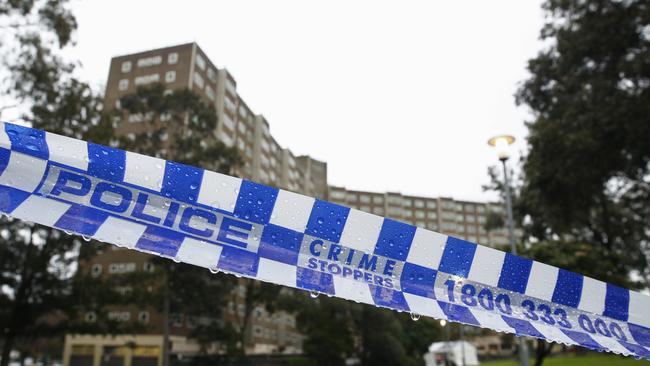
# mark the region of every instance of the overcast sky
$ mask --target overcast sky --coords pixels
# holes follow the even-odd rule
[[[530,116],[525,108],[515,106],[513,95],[519,82],[526,78],[526,63],[541,47],[538,37],[543,20],[539,1],[504,0],[494,1],[232,1],[76,1],[74,10],[79,22],[77,45],[72,54],[83,62],[81,75],[99,88],[103,88],[107,77],[109,60],[113,56],[191,41],[196,41],[218,67],[226,67],[236,79],[239,93],[255,113],[262,114],[269,120],[272,134],[283,147],[327,161],[330,184],[361,190],[390,191],[429,196],[451,196],[458,199],[483,200],[495,197],[482,192],[481,185],[487,182],[486,169],[497,160],[485,142],[492,134],[511,133],[518,139],[516,150],[525,149],[525,120]]]

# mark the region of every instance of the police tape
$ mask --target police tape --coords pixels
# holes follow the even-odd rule
[[[0,124],[0,211],[12,216],[128,248],[219,271],[377,306],[412,313],[415,320],[421,315],[603,351],[650,359],[650,297],[565,270],[432,231],[306,196],[218,173],[16,125]]]

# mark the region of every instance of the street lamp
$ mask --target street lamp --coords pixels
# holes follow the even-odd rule
[[[507,220],[509,239],[512,254],[516,256],[517,252],[515,241],[514,230],[514,223],[512,209],[512,201],[510,183],[506,162],[510,157],[510,146],[515,142],[515,138],[510,135],[500,135],[491,138],[487,141],[489,145],[495,148],[498,158],[502,164],[504,176],[504,181],[506,192],[506,200]],[[529,366],[528,349],[524,338],[522,336],[519,340],[520,347],[519,348],[520,364],[523,366]]]
[[[440,323],[444,330],[445,336],[445,347],[444,345],[445,353],[444,364],[445,366],[449,366],[450,342],[450,332],[449,327],[446,327],[447,323],[446,319],[442,319],[441,318]]]

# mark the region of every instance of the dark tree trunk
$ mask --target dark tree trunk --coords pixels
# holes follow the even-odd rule
[[[253,281],[249,279],[247,279],[245,299],[244,303],[245,307],[244,317],[242,322],[242,326],[240,334],[241,350],[241,354],[245,356],[246,354],[246,350],[245,345],[247,332],[249,331],[250,324],[253,310],[256,304],[253,291],[255,291],[254,286],[255,285]]]
[[[551,353],[554,343],[547,343],[546,341],[538,339],[537,344],[535,356],[535,366],[540,366],[542,365],[545,358]]]
[[[0,366],[8,366],[9,363],[10,353],[12,349],[15,335],[13,330],[10,327],[4,337],[4,342],[0,364]]]
[[[23,266],[20,277],[20,284],[15,294],[11,315],[9,319],[9,325],[6,329],[2,354],[2,358],[0,361],[0,366],[8,366],[10,359],[10,354],[13,347],[16,335],[20,333],[23,316],[25,309],[23,308],[24,304],[24,300],[28,297],[30,283],[31,285],[32,277],[29,268],[29,262],[30,264],[33,250],[32,239],[32,231],[31,228],[26,245],[26,249],[22,264]]]
[[[169,278],[169,274],[167,270],[164,277],[164,279],[163,310],[163,358],[162,362],[163,366],[169,366],[170,362],[170,351],[169,347],[170,337],[170,299]]]

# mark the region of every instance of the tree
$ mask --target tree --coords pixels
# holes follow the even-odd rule
[[[231,173],[232,169],[241,163],[241,159],[235,149],[227,147],[213,135],[217,125],[217,116],[213,106],[207,104],[195,93],[187,89],[177,90],[167,94],[162,84],[154,84],[150,86],[140,87],[132,94],[124,96],[120,99],[123,117],[127,114],[139,114],[147,117],[148,127],[144,133],[136,134],[120,134],[119,124],[116,128],[120,147],[132,151],[210,170],[225,173]],[[205,270],[187,265],[180,265],[155,256],[152,260],[156,264],[159,274],[154,295],[149,298],[163,315],[164,340],[163,357],[164,366],[169,364],[169,329],[172,313],[181,314],[208,321],[200,323],[192,335],[206,344],[225,339],[232,334],[221,320],[223,305],[235,282],[232,278],[223,275],[215,276]]]
[[[98,131],[107,125],[102,113],[101,98],[86,84],[73,78],[74,64],[66,62],[56,54],[56,50],[70,45],[77,21],[67,7],[66,1],[49,0],[41,2],[25,1],[0,1],[0,27],[9,38],[0,37],[0,48],[4,57],[3,62],[8,74],[3,75],[5,92],[16,103],[29,109],[23,119],[30,121],[34,127],[79,138],[93,136],[100,138],[108,134]],[[74,266],[81,240],[52,229],[3,217],[0,235],[0,304],[0,315],[3,343],[1,366],[6,366],[9,361],[9,355],[16,342],[41,335],[59,334],[72,326],[78,303],[74,301]]]
[[[428,350],[431,344],[435,341],[441,339],[441,331],[439,323],[435,319],[428,317],[414,318],[411,314],[405,313],[398,313],[397,318],[400,323],[403,330],[400,342],[404,347],[406,355],[412,359],[415,364],[420,365],[424,364],[423,356]]]
[[[357,341],[354,332],[354,322],[355,308],[359,306],[346,300],[324,296],[313,298],[301,291],[297,291],[290,296],[284,298],[281,307],[290,312],[296,314],[298,328],[306,337],[303,347],[304,352],[320,366],[335,366],[344,365],[347,358],[352,357],[355,353]]]
[[[534,120],[527,122],[529,153],[523,159],[523,182],[514,208],[527,233],[528,250],[525,254],[539,260],[623,286],[648,286],[648,234],[650,187],[647,182],[650,175],[650,147],[647,143],[650,129],[647,119],[650,109],[650,36],[647,29],[650,22],[650,4],[646,1],[607,1],[547,0],[543,6],[548,19],[541,32],[541,38],[549,45],[527,64],[531,76],[523,82],[516,94],[516,102],[530,107]],[[537,344],[536,364],[540,366],[552,348],[541,341]],[[632,273],[640,274],[641,282],[631,277]]]
[[[355,334],[360,340],[360,346],[358,352],[363,365],[416,365],[416,359],[422,358],[421,354],[413,358],[408,355],[405,346],[402,342],[404,339],[404,333],[403,324],[398,320],[396,312],[367,305],[356,305],[357,314],[354,316],[355,324]]]
[[[330,366],[345,365],[348,358],[358,358],[362,365],[418,365],[422,363],[422,357],[430,345],[438,336],[438,329],[433,319],[422,318],[417,322],[411,319],[411,315],[406,313],[401,314],[391,310],[322,295],[314,298],[303,291],[292,291],[291,295],[280,297],[277,307],[296,315],[299,329],[306,337],[303,346],[304,352],[320,366]]]
[[[541,37],[552,44],[529,63],[530,78],[523,83],[516,95],[518,103],[528,105],[534,114],[534,120],[528,123],[530,152],[525,158],[523,166],[525,178],[521,194],[521,204],[531,219],[530,233],[540,240],[557,236],[564,241],[583,242],[602,249],[615,260],[609,276],[618,284],[627,285],[628,280],[614,274],[628,274],[634,270],[645,273],[647,286],[647,258],[648,228],[650,188],[647,182],[650,171],[650,147],[647,143],[650,129],[647,119],[650,108],[650,38],[647,28],[650,18],[649,4],[644,1],[589,1],[548,0],[544,6],[550,20],[543,28]],[[597,267],[585,268],[588,274]]]
[[[233,327],[235,339],[235,349],[231,352],[246,355],[246,347],[245,349],[246,338],[251,332],[252,319],[254,311],[259,307],[263,307],[272,314],[278,310],[278,302],[280,301],[281,291],[285,291],[281,296],[289,296],[293,291],[274,284],[248,279],[241,278],[238,282],[244,289],[241,294],[241,300],[244,306],[243,316],[236,312],[235,323]]]

